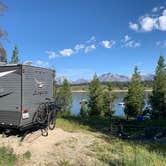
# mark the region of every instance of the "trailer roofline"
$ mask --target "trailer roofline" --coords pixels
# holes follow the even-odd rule
[[[56,71],[53,69],[51,69],[38,66],[31,65],[21,64],[17,64],[23,66],[28,66],[32,67],[46,70],[51,71]]]
[[[27,66],[37,68],[46,70],[55,72],[55,70],[53,69],[46,68],[32,65],[20,64],[2,64],[4,65],[0,65],[0,67],[8,67],[19,66],[17,67],[23,66]]]

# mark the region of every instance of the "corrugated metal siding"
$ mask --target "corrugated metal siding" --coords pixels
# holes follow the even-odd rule
[[[20,118],[20,112],[16,111],[0,111],[0,122],[1,126],[2,124],[6,125],[17,126]]]
[[[0,123],[4,123],[8,125],[12,124],[14,125],[18,125],[20,117],[21,101],[21,72],[20,67],[16,66],[4,67],[6,66],[0,66],[0,73],[8,71],[12,71],[17,70],[14,72],[0,77],[0,97],[1,95],[0,100]],[[2,94],[6,94],[9,93],[9,95],[3,96],[4,95]]]
[[[21,125],[25,125],[32,122],[32,121],[34,114],[38,108],[39,104],[43,102],[46,102],[45,98],[53,98],[53,71],[41,68],[39,68],[31,66],[23,66],[23,80],[22,85],[23,93],[22,91],[23,98],[22,105],[23,109],[28,109],[30,117],[26,119],[22,119],[21,124]],[[45,85],[41,88],[39,88],[37,82],[41,82]]]

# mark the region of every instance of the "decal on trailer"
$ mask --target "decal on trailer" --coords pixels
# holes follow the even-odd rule
[[[0,77],[2,77],[11,73],[13,73],[17,70],[14,70],[10,71],[0,72]]]
[[[9,93],[1,94],[0,93],[0,98],[7,96],[13,93],[14,92],[7,92]]]
[[[33,94],[33,96],[37,95],[41,95],[40,96],[44,94],[48,94],[48,89],[47,91],[48,86],[45,82],[39,81],[35,78],[34,78],[36,85],[36,89]]]

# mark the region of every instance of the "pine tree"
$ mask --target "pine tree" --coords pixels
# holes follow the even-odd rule
[[[17,46],[15,46],[13,52],[11,60],[11,63],[17,64],[19,61],[18,53],[19,53]]]
[[[81,104],[80,115],[82,118],[88,117],[87,116],[87,109],[85,104]]]
[[[57,96],[57,89],[58,91],[57,83],[55,77],[56,79],[56,71],[53,69],[54,70],[53,75],[54,80],[53,81],[53,95],[55,99]]]
[[[103,94],[101,84],[96,74],[95,74],[93,78],[93,79],[89,85],[89,95],[88,108],[88,112],[90,116],[100,116],[103,108]]]
[[[154,81],[153,83],[153,87],[152,96],[150,98],[150,102],[152,106],[152,114],[154,118],[158,118],[161,117],[166,118],[166,68],[165,68],[166,66],[164,62],[164,57],[162,56],[160,56],[158,62],[155,73]]]
[[[135,66],[134,73],[132,76],[131,82],[129,84],[128,92],[124,99],[125,105],[125,110],[124,110],[127,117],[128,120],[128,117],[136,117],[138,115],[142,114],[142,110],[144,103],[144,87],[142,83],[141,82],[141,77],[138,71],[138,68],[136,67]]]
[[[115,111],[113,110],[114,106],[114,100],[117,98],[115,94],[111,93],[112,91],[112,83],[108,83],[106,88],[103,92],[103,105],[102,114],[106,117],[112,117],[112,115],[113,115]]]
[[[0,62],[4,62],[7,63],[7,57],[5,49],[1,46],[0,47]]]
[[[67,80],[68,79],[64,79],[62,86],[63,87],[60,87],[58,94],[57,92],[57,96],[58,96],[62,99],[64,100],[64,104],[63,109],[60,114],[63,116],[67,116],[71,114],[72,99],[72,95],[70,85]]]

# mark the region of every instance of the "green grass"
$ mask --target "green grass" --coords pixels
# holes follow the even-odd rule
[[[62,118],[57,120],[57,127],[70,132],[84,132],[90,134],[92,134],[96,139],[93,143],[93,144],[88,147],[86,147],[94,153],[91,153],[92,157],[100,161],[103,165],[120,166],[118,165],[125,166],[135,166],[133,165],[140,166],[166,166],[166,144],[152,143],[140,143],[136,141],[128,141],[122,140],[113,136],[110,136],[107,132],[103,132],[108,129],[110,123],[109,119],[95,118],[89,118],[83,119],[79,117],[69,117],[64,119]],[[147,122],[143,122],[142,123],[137,125],[142,125],[143,127],[150,126],[155,126],[160,124],[161,123],[163,127],[166,126],[165,122],[161,121],[145,121]]]
[[[75,86],[71,86],[71,91],[80,91],[81,90],[88,91],[88,85],[73,85]]]
[[[57,118],[56,126],[57,128],[61,128],[66,131],[73,132],[79,132],[83,131],[86,132],[90,130],[89,126],[86,126],[81,124],[76,121],[66,120],[68,119],[59,118],[58,120]]]
[[[65,160],[60,160],[58,163],[58,165],[63,166],[74,166],[69,162],[71,161]]]
[[[68,116],[70,117],[60,118],[62,119],[57,119],[57,127],[59,127],[67,131],[82,131],[80,130],[88,131],[92,131],[108,132],[109,127],[110,129],[110,125],[112,122],[112,125],[117,125],[117,120],[125,120],[125,117],[113,117],[111,121],[110,120],[109,118],[99,117],[94,117],[88,118],[90,117],[82,118],[78,116]],[[166,127],[166,120],[150,120],[142,121],[140,122],[133,119],[128,120],[130,121],[126,121],[123,123],[122,124],[127,127],[125,127],[125,131],[131,133],[139,131],[144,129],[147,127]]]
[[[13,155],[12,149],[10,149],[6,147],[2,146],[4,147],[0,147],[0,166],[11,166],[15,165],[15,164],[17,160],[17,157],[14,153]]]
[[[31,153],[32,152],[28,151],[24,153],[23,156],[25,159],[29,160],[31,157]]]
[[[142,144],[143,145],[136,144],[132,142],[126,142],[118,139],[114,139],[109,142],[103,141],[96,141],[88,148],[94,152],[94,156],[104,164],[110,165],[114,165],[133,166],[165,166],[166,164],[166,156],[164,153],[160,152],[152,151],[146,147],[150,145]]]
[[[92,132],[91,131],[97,132],[98,131],[103,131],[107,130],[110,124],[110,120],[107,118],[94,117],[90,118],[86,117],[87,118],[82,118],[78,116],[71,116],[63,118],[58,118],[57,121],[57,127],[62,128],[63,130],[71,132],[80,131],[88,132],[88,131]]]

